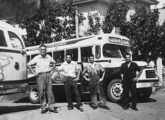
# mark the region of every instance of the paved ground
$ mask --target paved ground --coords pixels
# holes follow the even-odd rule
[[[29,102],[25,94],[21,94],[16,96],[14,94],[14,98],[13,100],[13,95],[7,96],[3,102],[0,102],[0,120],[165,120],[165,89],[162,89],[152,95],[149,100],[140,100],[138,101],[138,105],[139,111],[134,111],[131,109],[124,111],[120,105],[118,104],[113,103],[109,102],[108,104],[111,109],[112,110],[107,110],[99,108],[100,109],[95,110],[91,109],[88,104],[88,102],[84,102],[83,106],[85,111],[83,112],[78,111],[76,108],[74,110],[68,111],[67,109],[67,105],[65,101],[58,100],[56,105],[58,106],[59,113],[51,113],[41,114],[40,112],[39,105],[35,104],[36,105],[29,103]],[[82,101],[86,101],[88,100],[84,100]]]

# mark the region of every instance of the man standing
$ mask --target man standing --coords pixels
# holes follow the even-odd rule
[[[131,92],[132,98],[132,107],[131,105],[132,109],[135,109],[133,110],[138,111],[137,107],[136,98],[136,85],[137,79],[138,75],[137,77],[137,72],[140,72],[141,69],[140,68],[137,64],[131,61],[131,56],[132,55],[128,54],[125,56],[126,62],[121,65],[121,78],[123,83],[124,95],[123,99],[124,105],[123,107],[124,109],[125,110],[129,108],[129,91]]]
[[[34,74],[38,76],[36,81],[38,86],[40,102],[41,106],[41,112],[42,114],[47,112],[48,111],[56,113],[58,112],[56,108],[54,108],[52,104],[56,103],[55,102],[52,90],[52,81],[50,77],[50,73],[52,69],[53,68],[55,67],[55,63],[54,59],[50,58],[52,57],[46,54],[47,48],[46,46],[42,44],[39,48],[40,52],[40,54],[34,57],[28,64],[29,69],[30,69],[33,73]],[[31,66],[35,66],[35,70],[33,70]],[[47,99],[45,98],[46,96],[47,98]],[[51,67],[52,66],[54,67]]]
[[[105,72],[101,65],[98,63],[94,62],[94,55],[91,55],[89,61],[91,62],[85,66],[83,71],[82,74],[86,81],[87,80],[89,83],[89,88],[90,92],[91,100],[90,106],[94,109],[97,109],[98,107],[98,106],[102,108],[104,108],[108,110],[110,110],[110,108],[106,105],[106,101],[107,102],[104,94],[103,85],[102,81],[103,81],[105,74]],[[97,102],[97,93],[100,100],[100,102],[98,105]]]
[[[71,55],[69,54],[66,55],[66,60],[59,68],[59,70],[64,72],[65,76],[65,79],[64,84],[66,97],[68,104],[68,110],[72,110],[73,109],[72,96],[72,92],[73,92],[77,102],[77,106],[78,110],[80,110],[82,112],[84,111],[82,107],[81,98],[79,94],[78,88],[77,85],[77,81],[79,80],[80,70],[78,67],[77,63],[73,61],[72,62]]]

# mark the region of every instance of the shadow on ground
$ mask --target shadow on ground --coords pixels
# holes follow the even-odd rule
[[[0,106],[0,115],[9,113],[13,113],[18,112],[32,110],[38,109],[41,107],[38,105],[22,105],[18,106]]]
[[[144,99],[141,98],[137,98],[137,103],[144,103],[157,102],[157,100],[152,98],[148,98]],[[123,100],[120,100],[117,104],[122,107],[124,107]],[[132,103],[131,100],[132,102],[132,98],[130,98],[129,102],[130,100],[130,103]]]

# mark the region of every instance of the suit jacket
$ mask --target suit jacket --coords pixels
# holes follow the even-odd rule
[[[126,62],[122,64],[121,67],[121,74],[123,74],[123,80],[125,81],[129,81],[136,77],[136,72],[139,71],[139,73],[141,69],[140,68],[136,63],[132,62],[131,61],[129,68],[128,66],[128,62],[127,64]]]

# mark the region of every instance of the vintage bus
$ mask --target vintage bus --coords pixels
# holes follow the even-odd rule
[[[30,77],[28,77],[27,70],[27,66],[26,68],[27,63],[26,58],[26,51],[24,42],[18,31],[11,25],[3,21],[0,21],[0,93],[1,99],[4,95],[8,94],[22,92],[26,92],[28,88],[28,82],[30,81]],[[31,75],[31,77],[33,76],[34,78],[34,75]],[[33,80],[32,78],[31,80]]]
[[[125,54],[130,53],[131,55],[131,50],[130,41],[127,37],[123,36],[113,33],[109,34],[103,34],[72,39],[68,40],[61,40],[63,41],[47,44],[46,44],[48,49],[48,51],[47,49],[48,54],[52,56],[56,62],[57,67],[61,65],[61,63],[65,61],[65,55],[68,53],[72,55],[73,62],[74,61],[78,61],[76,62],[80,65],[81,69],[81,71],[88,61],[91,54],[94,54],[95,58],[95,62],[99,62],[105,69],[106,73],[105,77],[103,81],[104,85],[104,90],[107,96],[107,99],[113,101],[111,102],[116,102],[120,100],[122,97],[123,90],[121,82],[120,73],[120,68],[121,64],[126,60],[124,58]],[[151,68],[147,67],[147,63],[142,61],[134,61],[142,68],[142,72],[141,72],[137,82],[138,96],[143,98],[147,98],[151,95],[152,91],[152,87],[156,86],[158,84],[159,80],[157,76],[154,68]],[[32,59],[35,55],[39,54],[39,46],[32,46],[34,47],[29,47],[26,49],[27,53],[27,57],[28,61]],[[83,93],[88,93],[89,91],[87,82],[82,78],[78,83],[80,86],[80,92]],[[30,92],[30,96],[29,96],[32,102],[34,102],[34,103],[38,101],[38,97],[36,88],[34,87],[33,86]],[[54,83],[53,86],[59,85],[63,85],[63,83]]]

